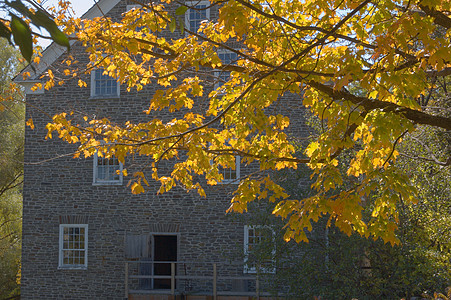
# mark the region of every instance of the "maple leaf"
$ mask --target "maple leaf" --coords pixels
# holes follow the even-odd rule
[[[285,239],[307,240],[305,232],[322,216],[329,216],[329,224],[333,223],[348,235],[354,232],[396,244],[397,203],[414,201],[414,186],[397,168],[397,146],[402,143],[402,137],[415,131],[417,124],[431,126],[441,130],[451,130],[450,116],[429,113],[416,101],[433,89],[436,78],[451,74],[450,53],[450,5],[447,1],[431,0],[422,4],[402,3],[397,7],[390,1],[380,2],[344,0],[338,4],[334,1],[312,0],[301,2],[266,0],[248,1],[238,0],[222,2],[206,9],[214,9],[218,19],[203,22],[198,32],[191,31],[185,24],[181,29],[184,34],[166,38],[167,30],[174,32],[180,26],[172,11],[180,15],[187,13],[186,9],[175,8],[171,1],[127,13],[122,20],[77,20],[65,18],[63,23],[74,32],[89,54],[89,67],[103,68],[129,89],[145,90],[145,86],[151,86],[154,95],[146,112],[151,117],[150,121],[120,125],[106,120],[87,119],[73,126],[66,115],[59,115],[47,126],[49,139],[54,131],[70,142],[80,141],[79,150],[90,156],[97,137],[112,145],[108,150],[125,156],[137,154],[146,155],[153,161],[152,178],[161,182],[160,194],[178,185],[206,196],[197,178],[202,175],[212,185],[222,180],[218,170],[233,166],[234,156],[240,155],[244,164],[256,164],[262,174],[285,169],[295,169],[305,164],[311,169],[314,197],[287,200],[289,196],[280,183],[264,176],[243,178],[237,187],[229,211],[245,212],[250,201],[261,198],[278,203],[273,213],[287,220]],[[296,137],[295,122],[303,116],[293,115],[287,103],[296,98],[295,107],[314,116],[318,134],[310,136],[308,145],[299,141],[306,138],[306,130]],[[160,177],[156,167],[160,160],[178,159],[171,173]],[[144,192],[145,174],[136,174],[131,188],[134,194]],[[46,88],[52,88],[57,74],[48,71]],[[135,31],[142,21],[153,28],[141,33]],[[363,219],[362,212],[367,207],[373,207],[369,219]],[[171,116],[171,120],[159,118],[160,111]],[[64,75],[80,73],[61,68]],[[274,112],[278,106],[285,106],[284,113]],[[370,205],[363,197],[373,196]],[[84,87],[88,84],[80,78],[79,85]],[[273,12],[265,7],[278,7]],[[73,68],[77,63],[64,63]],[[356,183],[353,187],[345,186],[350,182]],[[240,47],[233,47],[238,39]]]

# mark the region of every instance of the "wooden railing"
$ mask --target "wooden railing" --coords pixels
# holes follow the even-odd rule
[[[225,275],[223,271],[219,277],[218,272],[218,265],[226,265],[223,263],[202,263],[209,268],[204,267],[202,271],[189,269],[196,274],[190,275],[183,275],[177,274],[177,266],[179,266],[179,274],[182,266],[189,264],[194,264],[201,265],[199,263],[160,261],[127,261],[125,264],[125,297],[127,300],[130,294],[145,294],[166,295],[191,294],[212,296],[216,300],[218,296],[250,296],[258,298],[261,296],[269,296],[269,293],[262,293],[258,274],[234,276]],[[252,291],[248,291],[244,290],[238,291],[232,289],[226,290],[218,290],[218,282],[223,282],[240,281],[244,283],[252,282]],[[194,292],[183,288],[181,282],[203,282],[211,283],[212,288],[208,290]],[[155,275],[153,271],[156,264],[170,264],[170,275]],[[154,288],[153,284],[155,280],[170,280],[170,289]],[[131,280],[140,281],[151,282],[150,288],[133,288],[133,283],[131,287]],[[140,274],[139,270],[141,265],[150,264],[150,269],[152,274]],[[177,290],[177,281],[180,287]],[[212,275],[205,275],[205,273],[209,273]],[[204,273],[204,275],[198,275],[198,274]]]

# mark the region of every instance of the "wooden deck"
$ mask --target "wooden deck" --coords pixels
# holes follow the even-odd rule
[[[214,296],[209,296],[187,295],[174,295],[176,296],[168,295],[144,295],[130,294],[127,300],[214,300]],[[257,299],[255,296],[217,296],[216,300],[253,300]],[[273,297],[259,297],[258,299],[263,300],[274,300],[278,298]]]
[[[266,291],[261,290],[259,277],[255,274],[243,274],[239,276],[229,276],[225,274],[219,275],[218,267],[218,263],[208,263],[210,266],[208,271],[203,271],[201,275],[197,274],[185,275],[179,275],[176,271],[178,264],[187,264],[187,262],[174,262],[126,261],[125,272],[126,276],[125,281],[125,299],[134,300],[238,300],[251,300],[249,299],[266,300],[281,299],[281,297],[274,297]],[[145,274],[146,275],[139,274],[139,264],[170,264],[170,274],[165,275]],[[196,281],[207,283],[208,288],[204,289],[186,289],[186,285],[181,283],[186,281],[191,282],[194,286]],[[154,280],[166,280],[166,289],[157,288],[154,284]],[[229,282],[228,288],[222,291],[219,283]]]

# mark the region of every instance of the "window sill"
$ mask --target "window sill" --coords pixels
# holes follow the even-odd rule
[[[96,96],[90,96],[89,100],[96,100],[113,99],[119,99],[120,97],[120,95],[100,95]]]
[[[226,179],[228,180],[224,180],[220,182],[217,183],[219,184],[234,184],[238,185],[240,182],[240,180],[236,179]]]
[[[114,182],[116,181],[112,182],[93,182],[92,185],[95,186],[119,186],[123,185],[123,182],[121,181]]]
[[[276,270],[274,270],[262,269],[261,271],[260,269],[260,274],[275,274],[276,272]],[[257,271],[252,269],[247,269],[249,270],[244,270],[243,273],[246,274],[257,274]]]
[[[86,266],[58,266],[58,270],[86,270],[89,268]]]

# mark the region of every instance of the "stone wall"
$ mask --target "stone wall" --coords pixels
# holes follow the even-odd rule
[[[93,158],[72,158],[75,147],[56,138],[45,140],[46,133],[45,126],[50,120],[49,116],[64,111],[72,110],[99,117],[108,117],[116,122],[141,121],[149,117],[141,112],[147,107],[156,87],[150,86],[140,92],[127,92],[122,85],[120,98],[106,99],[90,99],[89,75],[81,75],[88,84],[88,88],[80,88],[75,80],[40,94],[27,96],[27,119],[32,116],[36,129],[26,128],[23,223],[22,299],[123,299],[125,290],[124,280],[125,276],[125,238],[127,234],[176,233],[178,237],[178,261],[205,263],[205,268],[211,268],[206,262],[227,262],[221,271],[231,275],[243,275],[243,221],[225,214],[234,186],[230,185],[205,186],[207,197],[202,199],[194,192],[187,192],[178,187],[162,195],[156,193],[159,183],[151,182],[146,194],[132,195],[125,179],[123,185],[93,186]],[[69,219],[77,219],[89,225],[88,245],[88,270],[58,269],[59,225]],[[283,104],[277,105],[272,109],[292,115],[292,131],[297,137],[308,133],[304,118],[305,114],[298,96],[284,97]],[[81,65],[86,64],[88,60],[83,47],[77,43],[71,48],[71,54],[77,58]],[[122,1],[108,14],[116,17],[126,10],[127,1]],[[144,158],[127,158],[125,166],[133,174],[133,165],[142,163]],[[241,166],[241,175],[245,175],[255,170],[255,166]],[[58,58],[52,67],[57,72],[65,56]],[[166,118],[172,117],[167,113]]]

